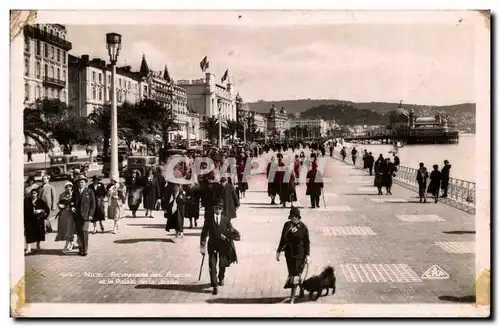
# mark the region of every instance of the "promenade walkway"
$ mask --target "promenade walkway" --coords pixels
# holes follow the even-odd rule
[[[398,185],[394,186],[392,196],[378,196],[371,177],[364,172],[328,157],[326,175],[332,179],[325,187],[326,208],[310,209],[303,184],[298,187],[299,204],[304,223],[308,226],[311,240],[311,261],[307,276],[319,273],[327,265],[334,265],[337,278],[337,290],[336,295],[319,298],[319,303],[438,303],[473,302],[475,271],[475,223],[474,216],[440,203],[418,203],[417,194]],[[25,258],[27,302],[106,303],[280,303],[290,294],[283,287],[287,273],[284,259],[276,263],[275,254],[282,227],[290,210],[271,205],[266,193],[267,183],[264,174],[251,177],[247,194],[232,224],[241,232],[242,241],[236,243],[239,262],[227,270],[226,284],[215,297],[210,292],[207,259],[200,282],[198,276],[201,258],[199,247],[202,218],[197,229],[185,229],[184,239],[173,243],[164,231],[165,220],[162,212],[155,212],[154,218],[124,218],[119,234],[109,233],[90,235],[89,256],[62,255],[60,250],[64,244],[54,242],[55,234],[49,234],[41,252]],[[445,279],[427,279],[422,275],[436,264],[447,274],[440,276],[434,268],[427,275]],[[149,278],[120,278],[115,275],[125,273],[145,273]],[[106,228],[111,229],[112,221],[106,221]]]

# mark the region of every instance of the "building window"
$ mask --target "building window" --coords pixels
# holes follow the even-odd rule
[[[60,49],[57,49],[57,62],[60,62],[61,61],[60,54],[61,56],[60,52]]]
[[[99,98],[99,100],[102,101],[102,89],[99,89],[99,94],[98,92]]]
[[[111,84],[111,77],[112,76],[108,75],[108,84]]]
[[[57,79],[60,80],[61,80],[60,71],[59,67],[58,69],[57,67]]]
[[[37,40],[36,43],[36,55],[40,55],[41,53],[41,44],[40,40]]]
[[[29,38],[25,37],[25,51],[29,53],[30,51],[30,42]]]
[[[30,93],[29,95],[30,92],[29,85],[27,82],[25,85],[25,101],[28,101],[30,97]]]
[[[98,80],[100,84],[102,81],[102,73],[99,73]]]
[[[40,62],[36,62],[36,77],[39,78],[40,78],[41,74],[41,66]]]
[[[96,73],[94,72],[92,72],[92,81],[95,82],[96,80]]]
[[[53,98],[53,91],[50,87],[48,90],[48,96],[49,98]]]
[[[127,89],[130,90],[131,88],[131,83],[132,82],[128,81],[128,85]]]
[[[121,78],[117,79],[119,80],[119,86],[121,87],[122,86],[122,82]]]
[[[54,29],[50,29],[50,33],[52,36],[54,31],[52,30]]]
[[[45,42],[44,45],[44,57],[48,58],[49,57],[48,52],[49,47]]]
[[[112,95],[111,90],[112,89],[108,87],[108,101],[111,101],[111,97]]]
[[[50,77],[53,78],[55,77],[55,73],[54,66],[51,66],[51,70],[50,73],[51,71]]]
[[[96,98],[96,88],[94,87],[92,87],[92,99],[95,100]]]
[[[66,70],[63,70],[62,76],[62,80],[65,81],[66,81]]]
[[[47,32],[47,27],[45,26],[44,25],[43,29],[46,34]]]
[[[44,66],[44,77],[48,77],[48,66],[46,63]]]
[[[66,64],[66,55],[67,55],[65,51],[62,51],[63,63],[64,64]]]
[[[50,49],[50,55],[51,59],[54,59],[55,55],[55,53],[54,55],[55,50],[53,46],[51,46]]]
[[[27,57],[25,60],[25,75],[28,76],[29,76],[29,60]]]
[[[57,32],[57,37],[60,38],[60,34],[61,33]]]
[[[65,91],[62,91],[61,94],[61,101],[65,102],[66,100],[66,95]]]
[[[55,94],[54,98],[59,98],[59,90],[56,89],[54,92]]]
[[[36,86],[36,90],[35,95],[36,99],[42,98],[41,97],[41,90],[40,86]]]

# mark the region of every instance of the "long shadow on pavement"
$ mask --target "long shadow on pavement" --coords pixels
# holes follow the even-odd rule
[[[165,228],[165,224],[127,224],[127,226],[141,226],[145,228]]]
[[[142,242],[158,242],[175,243],[172,239],[160,238],[136,238],[134,239],[127,239],[115,240],[114,243],[121,244],[130,244]]]
[[[179,284],[141,284],[134,287],[136,289],[157,289],[177,291],[181,291],[193,293],[211,293],[211,289],[207,289],[211,286],[209,282],[204,284],[187,284],[183,285]]]
[[[52,255],[65,256],[78,255],[78,251],[71,252],[64,254],[62,251],[62,249],[42,249],[38,250],[32,250],[32,253],[25,256],[47,255]]]
[[[265,203],[252,203],[248,202],[250,203],[241,203],[241,205],[262,205],[275,206],[269,202]]]
[[[464,234],[474,234],[477,232],[473,231],[445,231],[441,233],[450,234],[455,234],[459,235]]]
[[[268,297],[264,298],[218,298],[206,300],[207,303],[218,304],[216,303],[237,304],[279,304],[284,302],[288,297]]]
[[[186,236],[201,236],[201,232],[199,233],[188,233],[184,232],[183,235]]]
[[[258,209],[288,209],[292,208],[290,206],[284,207],[278,205],[276,206],[252,206],[249,208]],[[295,205],[293,206],[300,209],[304,209],[304,207],[302,206],[295,206]]]
[[[468,296],[464,296],[460,297],[454,296],[439,296],[438,298],[443,301],[455,302],[462,303],[475,303],[476,301],[476,296],[474,295],[470,295]]]
[[[367,196],[376,196],[379,194],[375,193],[345,193],[342,195],[354,196],[358,195]]]

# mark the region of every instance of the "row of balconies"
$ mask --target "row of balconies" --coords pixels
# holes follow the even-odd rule
[[[29,25],[24,25],[24,34],[29,37],[41,40],[55,46],[68,51],[72,49],[72,44],[69,42],[57,36],[44,31],[36,27]]]

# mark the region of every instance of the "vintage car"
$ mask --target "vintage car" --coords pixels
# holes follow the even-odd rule
[[[127,164],[126,177],[131,175],[132,171],[137,170],[140,172],[141,176],[144,176],[147,170],[154,169],[159,166],[159,162],[158,157],[154,156],[132,156],[127,158]]]
[[[120,174],[123,174],[127,169],[127,158],[132,155],[132,154],[131,150],[127,147],[119,147],[118,152],[118,169]],[[103,167],[102,172],[103,175],[107,176],[110,172],[111,160],[110,154],[109,152],[107,156],[102,156],[101,158]]]
[[[91,162],[85,162],[78,158],[78,156],[66,155],[61,155],[59,156],[52,156],[50,159],[50,167],[46,168],[45,171],[48,175],[50,175],[52,180],[62,180],[70,178],[73,170],[77,169],[83,172],[87,171]]]

